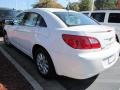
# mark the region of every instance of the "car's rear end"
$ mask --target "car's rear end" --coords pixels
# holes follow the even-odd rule
[[[115,37],[115,33],[114,28],[109,27],[100,25],[86,16],[82,15],[79,16],[76,12],[68,12],[60,13],[55,12],[55,14],[69,27],[65,28],[62,28],[57,30],[55,36],[58,38],[54,39],[54,42],[58,42],[55,45],[54,49],[54,53],[52,53],[52,55],[53,61],[55,65],[56,71],[59,75],[63,75],[74,78],[79,79],[84,79],[92,77],[100,73],[110,67],[114,65],[118,59],[119,58],[120,46],[117,42]]]

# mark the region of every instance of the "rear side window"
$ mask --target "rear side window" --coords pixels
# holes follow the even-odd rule
[[[99,22],[104,22],[105,14],[106,13],[92,13],[91,16],[93,18]]]
[[[47,25],[45,21],[41,15],[40,14],[37,22],[37,25],[41,27],[47,27]]]
[[[111,23],[120,23],[120,13],[110,13],[109,16],[108,22]]]

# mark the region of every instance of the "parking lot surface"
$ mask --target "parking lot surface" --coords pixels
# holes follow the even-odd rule
[[[0,83],[4,84],[5,87],[9,90],[34,90],[32,86],[30,84],[20,73],[11,63],[12,62],[8,61],[6,57],[0,52]]]
[[[94,79],[97,77],[95,77],[90,79],[84,80],[77,80],[61,76],[57,76],[54,80],[46,80],[41,77],[36,68],[36,66],[34,62],[34,61],[17,49],[15,47],[11,46],[9,47],[3,44],[5,43],[1,42],[0,43],[0,47],[6,51],[10,56],[14,58],[19,65],[24,68],[26,72],[27,72],[42,86],[44,90],[119,90],[120,86],[120,61],[117,62],[113,67],[102,73],[98,76],[97,80]],[[14,89],[17,90],[19,89]],[[94,81],[95,80],[95,83]]]

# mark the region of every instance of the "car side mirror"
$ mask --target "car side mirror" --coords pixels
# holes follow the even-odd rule
[[[6,20],[5,23],[7,25],[14,25],[14,21],[12,20]]]

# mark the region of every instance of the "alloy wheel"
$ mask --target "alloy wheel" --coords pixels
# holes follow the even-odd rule
[[[47,57],[44,57],[46,56],[42,53],[38,53],[37,56],[36,61],[37,59],[37,65],[40,72],[45,75],[46,74],[49,72],[49,67],[47,59],[46,61]]]

